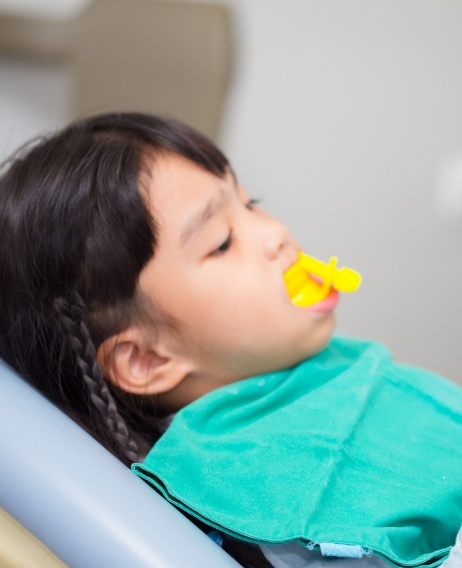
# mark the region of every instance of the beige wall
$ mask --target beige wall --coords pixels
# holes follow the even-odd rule
[[[31,70],[33,61],[43,68],[60,68],[70,84],[68,107],[70,118],[81,117],[90,113],[119,110],[128,110],[172,115],[191,124],[213,138],[217,136],[231,70],[231,25],[228,10],[219,4],[186,3],[163,0],[96,0],[84,6],[70,19],[46,19],[43,14],[28,16],[0,12],[0,55],[10,59],[5,63],[22,62]],[[1,90],[8,91],[9,85],[4,75]]]

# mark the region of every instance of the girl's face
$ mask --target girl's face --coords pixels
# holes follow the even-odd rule
[[[150,299],[178,324],[176,332],[171,332],[170,343],[174,352],[189,362],[192,372],[178,388],[178,404],[170,400],[171,405],[181,406],[215,388],[247,377],[288,367],[319,352],[329,340],[334,328],[334,312],[295,307],[291,302],[283,282],[283,274],[296,260],[300,248],[285,226],[254,205],[242,187],[237,184],[230,172],[222,180],[180,156],[169,154],[157,159],[148,191],[148,204],[159,228],[158,246],[154,256],[141,273],[139,283],[140,292]]]

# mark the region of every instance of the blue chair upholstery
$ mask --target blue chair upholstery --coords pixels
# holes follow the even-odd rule
[[[68,565],[77,568],[99,568],[107,566],[114,568],[205,568],[235,568],[240,566],[214,543],[71,420],[33,389],[0,360],[0,505]]]

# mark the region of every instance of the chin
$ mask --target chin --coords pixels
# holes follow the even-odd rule
[[[304,358],[305,359],[313,357],[319,353],[326,348],[332,338],[336,325],[336,320],[335,315],[336,314],[332,313],[330,318],[326,319],[322,328],[317,330],[314,338],[313,336],[306,352]]]

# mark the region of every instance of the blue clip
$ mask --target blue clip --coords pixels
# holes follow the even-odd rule
[[[348,558],[355,558],[370,557],[373,553],[372,549],[359,546],[360,545],[346,545],[331,543],[321,543],[312,541],[305,544],[308,550],[312,551],[318,546],[323,556],[330,556]]]
[[[330,543],[319,543],[320,550],[323,556],[331,556],[347,558],[361,558],[365,556],[371,556],[373,552],[369,549],[366,549],[360,546],[350,545],[345,545]]]

